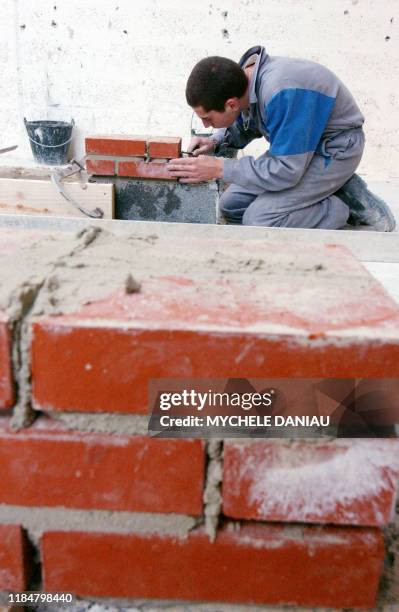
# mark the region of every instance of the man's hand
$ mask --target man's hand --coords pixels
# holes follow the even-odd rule
[[[213,138],[209,137],[204,137],[194,136],[190,141],[189,145],[187,149],[188,152],[193,154],[193,156],[197,156],[213,152],[217,143]]]
[[[223,174],[223,159],[205,155],[201,155],[197,157],[172,159],[167,165],[167,169],[170,173],[172,177],[179,178],[181,183],[199,183],[204,181],[208,181],[213,179],[222,178]]]

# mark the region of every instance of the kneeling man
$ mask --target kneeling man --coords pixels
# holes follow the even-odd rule
[[[186,89],[186,100],[206,127],[218,128],[211,137],[193,137],[189,147],[192,157],[172,160],[167,169],[182,182],[193,183],[220,178],[231,184],[221,197],[220,210],[228,223],[251,225],[308,228],[338,229],[348,223],[355,225],[367,224],[380,231],[392,231],[396,224],[388,205],[369,192],[363,180],[354,173],[360,162],[364,147],[363,117],[352,95],[341,81],[325,66],[306,60],[269,56],[262,46],[248,49],[238,64],[224,57],[209,57],[200,61],[191,72]],[[269,149],[260,157],[244,156],[239,159],[225,159],[221,157],[226,147],[244,148],[251,140],[263,137],[269,142]]]

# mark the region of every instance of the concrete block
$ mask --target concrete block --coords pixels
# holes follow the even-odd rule
[[[112,182],[115,186],[115,215],[117,219],[130,220],[180,222],[189,223],[216,224],[219,195],[217,182],[204,183],[196,185],[183,185],[174,181],[150,180],[98,177],[90,179],[95,182]]]

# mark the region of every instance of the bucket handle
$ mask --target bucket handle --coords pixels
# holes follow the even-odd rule
[[[46,148],[58,148],[64,146],[72,141],[72,133],[71,136],[68,140],[63,143],[55,145],[46,145],[36,141],[32,138],[30,136],[28,132],[28,137],[30,141],[39,146]],[[71,123],[72,127],[73,128],[75,124],[74,119],[71,119]],[[24,123],[26,127],[27,125],[27,120],[25,116],[24,118]]]

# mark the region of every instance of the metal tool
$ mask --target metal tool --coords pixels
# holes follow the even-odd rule
[[[15,146],[12,146],[0,149],[0,154],[12,151],[18,148],[18,145],[13,145]]]
[[[89,210],[83,207],[70,196],[65,189],[65,187],[62,183],[62,180],[75,174],[80,173],[86,169],[82,163],[84,159],[79,161],[78,160],[72,159],[68,167],[64,170],[54,170],[51,175],[51,179],[58,191],[67,201],[84,214],[92,218],[101,218],[104,216],[104,212],[101,208],[97,207],[93,210]]]

